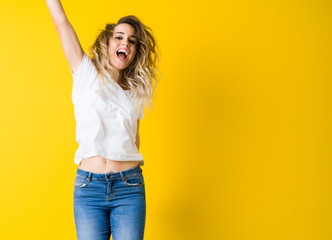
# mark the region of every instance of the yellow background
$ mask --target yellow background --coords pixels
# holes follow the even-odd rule
[[[325,240],[332,239],[331,223],[332,219],[332,176],[331,171],[332,147],[331,109],[332,17],[332,5],[330,1],[285,1],[173,1],[109,1],[63,0],[64,9],[76,31],[85,52],[92,43],[99,29],[125,15],[134,14],[153,30],[161,52],[160,69],[163,75],[158,85],[152,114],[146,111],[140,127],[141,148],[146,165],[142,167],[146,183],[147,211],[145,240],[219,239],[228,240]],[[77,165],[72,161],[78,145],[75,141],[75,119],[71,100],[72,78],[60,42],[45,1],[1,0],[0,11],[1,33],[0,91],[1,113],[1,172],[0,225],[1,239],[76,239],[73,210],[73,186]]]

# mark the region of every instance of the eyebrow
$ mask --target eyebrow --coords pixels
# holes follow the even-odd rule
[[[133,35],[130,36],[134,38],[137,39],[134,35]],[[124,34],[123,32],[115,32],[117,33]]]

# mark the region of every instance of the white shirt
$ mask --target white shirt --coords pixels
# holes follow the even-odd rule
[[[130,90],[123,90],[115,81],[111,79],[113,84],[109,83],[104,87],[100,93],[95,92],[100,88],[101,80],[97,75],[96,69],[87,54],[85,52],[83,58],[77,70],[72,74],[73,78],[72,101],[74,105],[74,111],[76,123],[76,140],[79,145],[74,157],[74,161],[78,166],[82,158],[88,158],[94,156],[99,155],[105,158],[120,161],[134,161],[141,160],[139,165],[144,166],[143,153],[139,153],[135,143],[137,127],[137,119],[143,119],[143,108],[137,109],[133,103],[130,94]]]

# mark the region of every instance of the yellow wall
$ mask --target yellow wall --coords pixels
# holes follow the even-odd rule
[[[228,240],[326,240],[332,238],[331,222],[332,182],[331,166],[332,148],[331,107],[332,5],[330,1],[211,1],[109,1],[63,0],[63,5],[85,51],[92,43],[99,29],[125,15],[134,14],[153,30],[161,51],[161,70],[163,77],[158,85],[152,114],[146,112],[140,126],[141,148],[145,162],[143,169],[146,183],[147,213],[145,240],[219,239]],[[0,10],[1,34],[0,91],[1,113],[1,171],[0,226],[2,239],[76,239],[73,211],[73,186],[77,165],[72,161],[78,145],[75,141],[75,119],[71,100],[72,78],[45,1],[2,0]]]

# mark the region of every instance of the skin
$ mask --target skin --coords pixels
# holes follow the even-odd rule
[[[137,50],[137,46],[136,31],[131,25],[124,23],[121,24],[117,25],[114,30],[113,36],[110,38],[108,48],[108,53],[110,61],[110,64],[121,72],[121,70],[125,69],[134,61]],[[128,58],[124,61],[121,61],[118,57],[116,53],[119,48],[126,48],[129,52]]]

